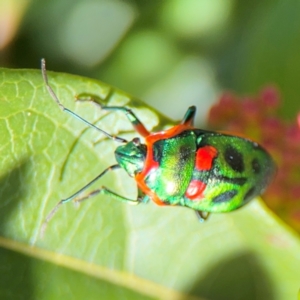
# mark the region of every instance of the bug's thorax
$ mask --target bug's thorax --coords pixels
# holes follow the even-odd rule
[[[129,176],[133,177],[138,173],[139,173],[143,170],[147,153],[147,150],[146,145],[141,143],[139,138],[134,138],[133,140],[129,142],[124,145],[117,147],[115,151],[115,156],[118,163],[129,175]]]
[[[189,127],[182,125],[178,125],[164,131],[153,133],[145,138],[145,143],[147,148],[147,152],[144,167],[142,171],[136,174],[135,179],[140,189],[146,194],[155,202],[160,205],[165,204],[164,199],[171,197],[178,198],[184,193],[190,179],[194,165],[194,160],[196,148],[193,131]]]

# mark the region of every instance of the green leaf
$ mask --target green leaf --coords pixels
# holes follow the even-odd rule
[[[61,110],[48,94],[39,71],[0,69],[0,130],[1,160],[0,205],[1,235],[0,240],[1,262],[0,299],[58,299],[65,297],[72,299],[237,299],[295,299],[299,290],[300,248],[299,238],[275,216],[258,199],[239,211],[226,214],[215,214],[204,224],[199,224],[192,210],[178,207],[159,207],[152,204],[131,206],[103,196],[98,196],[82,203],[77,210],[71,203],[63,205],[48,225],[43,240],[39,234],[44,218],[59,200],[77,191],[110,165],[115,163],[113,152],[117,144]],[[122,113],[104,113],[94,104],[87,102],[74,102],[75,96],[84,93],[96,95],[102,99],[102,103],[110,105],[125,105],[133,108],[149,130],[157,130],[173,122],[136,99],[101,82],[76,76],[49,72],[50,84],[63,104],[91,122],[113,134],[119,134],[128,139],[136,135]],[[136,184],[122,170],[108,175],[92,189],[102,184],[123,195],[134,198],[136,194]]]

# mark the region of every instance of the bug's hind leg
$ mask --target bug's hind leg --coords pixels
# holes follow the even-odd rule
[[[193,126],[194,124],[194,120],[196,112],[196,107],[194,106],[190,106],[186,112],[181,122],[181,124],[188,126]]]
[[[205,222],[208,218],[210,214],[209,213],[205,213],[201,211],[195,211],[197,217],[199,222],[201,223]]]
[[[137,131],[141,136],[145,137],[149,135],[150,133],[145,127],[144,125],[138,118],[132,110],[126,107],[118,106],[106,106],[101,104],[102,99],[96,96],[87,94],[79,94],[77,98],[78,101],[90,101],[94,103],[100,107],[102,109],[108,111],[122,111],[126,116],[132,125],[136,132]]]

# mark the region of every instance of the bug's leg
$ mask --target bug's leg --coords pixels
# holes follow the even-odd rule
[[[142,191],[139,189],[138,190],[138,197],[142,203],[148,203],[150,199],[148,195],[147,195]]]
[[[109,171],[112,171],[120,168],[120,166],[118,165],[112,165],[106,169],[91,181],[82,188],[69,197],[65,199],[60,200],[56,205],[50,212],[45,219],[41,227],[41,236],[43,236],[45,230],[49,222],[53,217],[56,213],[58,209],[59,209],[61,205],[71,201],[74,199],[93,184],[94,183],[102,177]]]
[[[142,202],[142,199],[138,197],[137,199],[132,199],[124,197],[110,190],[104,186],[102,186],[102,187],[98,189],[93,191],[85,196],[79,198],[74,200],[76,202],[81,202],[90,198],[98,194],[101,194],[108,195],[112,198],[119,201],[128,203],[129,204],[133,205],[137,205]]]
[[[80,94],[77,98],[78,101],[90,101],[101,107],[101,109],[108,111],[122,111],[126,116],[133,126],[136,132],[137,131],[141,136],[145,137],[149,135],[150,133],[145,127],[144,125],[138,118],[132,110],[126,107],[118,106],[105,106],[101,104],[101,99],[92,95],[84,94]]]
[[[118,136],[110,135],[110,134],[91,123],[86,120],[67,108],[62,104],[52,88],[49,83],[48,80],[47,72],[46,67],[46,63],[44,59],[42,59],[41,64],[41,69],[43,78],[47,89],[50,95],[53,99],[58,105],[61,109],[62,111],[66,112],[91,127],[101,132],[107,136],[109,138],[115,141],[122,143],[126,143],[128,141]]]
[[[150,133],[145,127],[144,125],[138,118],[131,109],[130,109],[126,107],[110,106],[112,107],[106,106],[102,106],[102,109],[105,110],[118,111],[122,111],[126,116],[132,125],[136,132],[137,131],[141,136],[146,137],[151,134]]]
[[[199,222],[202,223],[207,220],[210,214],[211,213],[205,213],[201,211],[195,211],[197,217]]]
[[[194,125],[194,120],[196,112],[196,107],[194,106],[190,106],[186,112],[181,122],[181,124],[189,126],[189,125],[192,126]]]

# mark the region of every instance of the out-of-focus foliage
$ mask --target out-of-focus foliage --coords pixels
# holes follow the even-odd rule
[[[179,119],[185,106],[196,103],[201,112],[199,119],[202,123],[209,103],[216,100],[217,94],[225,89],[231,89],[240,94],[254,94],[269,82],[275,84],[281,92],[284,102],[282,113],[287,117],[292,117],[296,109],[299,109],[298,97],[298,76],[300,68],[300,59],[298,53],[300,42],[300,2],[289,0],[285,1],[255,0],[250,3],[244,1],[226,0],[169,0],[165,1],[75,0],[30,1],[20,0],[1,0],[0,35],[1,48],[0,61],[1,65],[7,67],[38,68],[40,57],[46,57],[50,69],[99,78],[147,101]],[[169,107],[176,101],[176,106]]]

